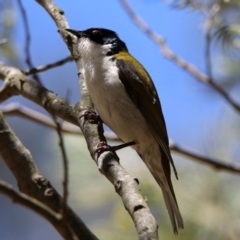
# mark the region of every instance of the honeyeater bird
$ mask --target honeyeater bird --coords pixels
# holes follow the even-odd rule
[[[80,53],[80,71],[86,81],[87,87],[95,107],[101,119],[122,141],[126,143],[134,141],[136,144],[132,146],[137,152],[144,162],[161,188],[167,209],[170,217],[174,232],[177,233],[179,228],[183,228],[183,220],[177,202],[171,180],[170,165],[171,164],[177,177],[176,170],[170,153],[168,137],[164,117],[161,108],[160,101],[156,89],[150,76],[143,66],[130,54],[126,45],[114,31],[102,28],[92,28],[82,31],[67,29],[66,30],[74,35],[78,38],[77,42],[78,50]]]

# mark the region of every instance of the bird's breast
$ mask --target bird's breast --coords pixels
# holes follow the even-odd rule
[[[151,140],[153,138],[148,126],[144,118],[141,113],[137,108],[128,95],[119,77],[118,73],[118,69],[114,61],[108,60],[99,63],[86,66],[83,71],[86,81],[88,89],[95,107],[99,115],[103,121],[111,130],[117,134],[119,138],[125,142],[134,141],[138,142],[147,141],[147,139]]]

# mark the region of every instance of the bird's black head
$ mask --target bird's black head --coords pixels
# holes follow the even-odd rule
[[[79,31],[70,29],[65,29],[68,31],[76,36],[76,37],[81,38],[87,38],[97,44],[103,45],[110,44],[112,45],[111,49],[107,55],[111,55],[115,54],[124,49],[125,50],[127,50],[126,44],[118,37],[117,33],[111,30],[103,28],[90,28],[88,29],[83,31]]]

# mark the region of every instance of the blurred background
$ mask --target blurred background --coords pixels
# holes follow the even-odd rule
[[[126,43],[131,53],[143,64],[150,74],[155,84],[160,97],[170,139],[181,147],[211,158],[240,166],[240,113],[235,110],[215,91],[209,86],[197,80],[170,60],[163,57],[158,46],[133,23],[119,1],[74,0],[70,1],[56,0],[55,2],[64,12],[71,28],[81,30],[91,27],[102,27],[115,30]],[[155,31],[165,37],[169,47],[177,54],[206,73],[207,67],[205,49],[208,12],[214,4],[218,4],[219,10],[214,18],[211,33],[213,37],[211,44],[212,73],[215,79],[229,94],[240,105],[240,51],[239,27],[240,15],[240,0],[208,1],[185,0],[181,1],[129,0],[129,3],[139,16]],[[179,233],[177,240],[217,240],[240,240],[240,176],[221,171],[217,171],[207,166],[200,164],[185,156],[173,153],[173,157],[178,171],[179,181],[172,180],[186,228]],[[90,157],[83,137],[63,134],[69,159],[69,204],[96,235],[101,239],[123,239],[128,240],[137,238],[134,226],[119,197],[110,183],[99,173],[95,163]],[[6,117],[9,124],[23,143],[31,152],[41,172],[59,192],[62,192],[62,183],[63,177],[61,156],[59,150],[57,132],[17,116]],[[22,1],[27,14],[31,35],[31,44],[30,49],[34,67],[53,62],[68,56],[69,52],[58,33],[55,24],[45,10],[34,1]],[[0,195],[0,240],[22,239],[27,240],[57,240],[62,238],[47,221],[31,211],[14,203],[5,196]],[[9,43],[0,46],[0,60],[24,70],[28,69],[25,60],[26,55],[24,50],[26,34],[17,0],[0,0],[0,39],[7,38]],[[130,174],[139,179],[141,190],[159,224],[159,239],[174,239],[170,221],[163,200],[161,191],[135,152],[128,148],[119,152],[121,163]],[[68,96],[69,101],[74,105],[80,98],[76,65],[72,62],[39,74],[45,87],[64,98]],[[45,110],[20,96],[16,96],[1,105],[16,102],[46,114]],[[0,179],[10,183],[17,187],[15,179],[2,160],[0,162]]]

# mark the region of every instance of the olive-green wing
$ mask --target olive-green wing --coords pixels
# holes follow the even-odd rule
[[[177,179],[177,173],[170,153],[168,137],[164,117],[162,111],[160,102],[154,85],[149,75],[142,65],[138,62],[135,58],[131,57],[130,61],[126,61],[123,59],[117,59],[116,62],[117,66],[119,69],[119,77],[123,84],[125,88],[127,93],[133,102],[141,112],[150,128],[152,132],[156,138],[160,146],[162,152],[172,165]],[[170,171],[169,167],[165,165],[167,172]],[[147,80],[147,85],[143,79]],[[133,66],[131,62],[135,62]],[[138,68],[137,70],[134,65]]]

